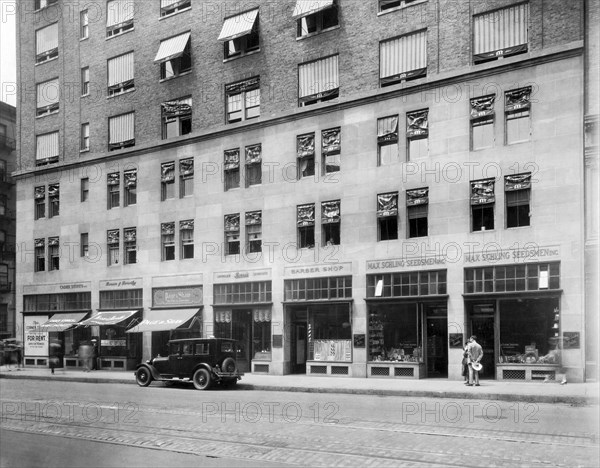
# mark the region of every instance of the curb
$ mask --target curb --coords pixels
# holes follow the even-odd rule
[[[414,390],[399,390],[336,388],[312,387],[250,384],[240,382],[236,387],[241,390],[248,391],[298,392],[309,393],[336,394],[409,397],[453,399],[473,399],[528,403],[565,404],[580,406],[598,405],[599,398],[594,396],[550,395],[524,394],[481,393],[454,391]],[[0,373],[0,379],[52,380],[64,382],[90,383],[99,384],[123,384],[136,385],[135,379],[104,378],[61,376],[60,375],[48,376],[13,374],[9,375]]]

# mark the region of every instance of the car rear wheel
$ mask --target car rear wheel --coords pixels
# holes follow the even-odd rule
[[[236,363],[234,359],[230,357],[228,357],[223,360],[223,362],[221,366],[222,371],[228,373],[235,373],[237,369],[237,367]]]
[[[199,390],[205,390],[209,388],[212,382],[212,379],[209,371],[203,368],[196,370],[193,376],[193,383],[195,388]]]
[[[151,373],[150,373],[149,369],[148,369],[144,367],[140,367],[136,372],[136,381],[138,385],[142,387],[146,387],[151,383],[152,379]]]

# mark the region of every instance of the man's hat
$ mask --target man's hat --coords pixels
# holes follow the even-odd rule
[[[472,364],[472,368],[477,371],[481,371],[483,367],[481,363],[477,362],[473,362]]]

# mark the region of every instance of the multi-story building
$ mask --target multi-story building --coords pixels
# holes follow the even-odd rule
[[[11,338],[15,336],[15,318],[16,314],[15,307],[15,273],[16,189],[11,173],[15,168],[16,155],[15,151],[16,145],[15,134],[16,112],[15,107],[0,101],[0,339]]]
[[[242,370],[275,374],[299,373],[399,378],[460,377],[464,338],[475,333],[485,352],[483,375],[499,379],[546,379],[565,373],[570,380],[584,381],[593,337],[586,327],[584,165],[585,16],[585,1],[329,0],[324,1],[230,2],[109,0],[95,4],[46,0],[21,2],[19,22],[19,123],[17,307],[25,332],[25,365],[43,365],[58,348],[67,367],[76,365],[78,344],[96,337],[102,368],[121,369],[165,351],[168,338],[180,333],[236,337]]]

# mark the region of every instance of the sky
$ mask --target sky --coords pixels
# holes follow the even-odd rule
[[[0,100],[12,105],[16,105],[16,47],[15,24],[15,18],[16,2],[13,0],[0,0],[0,96]]]

